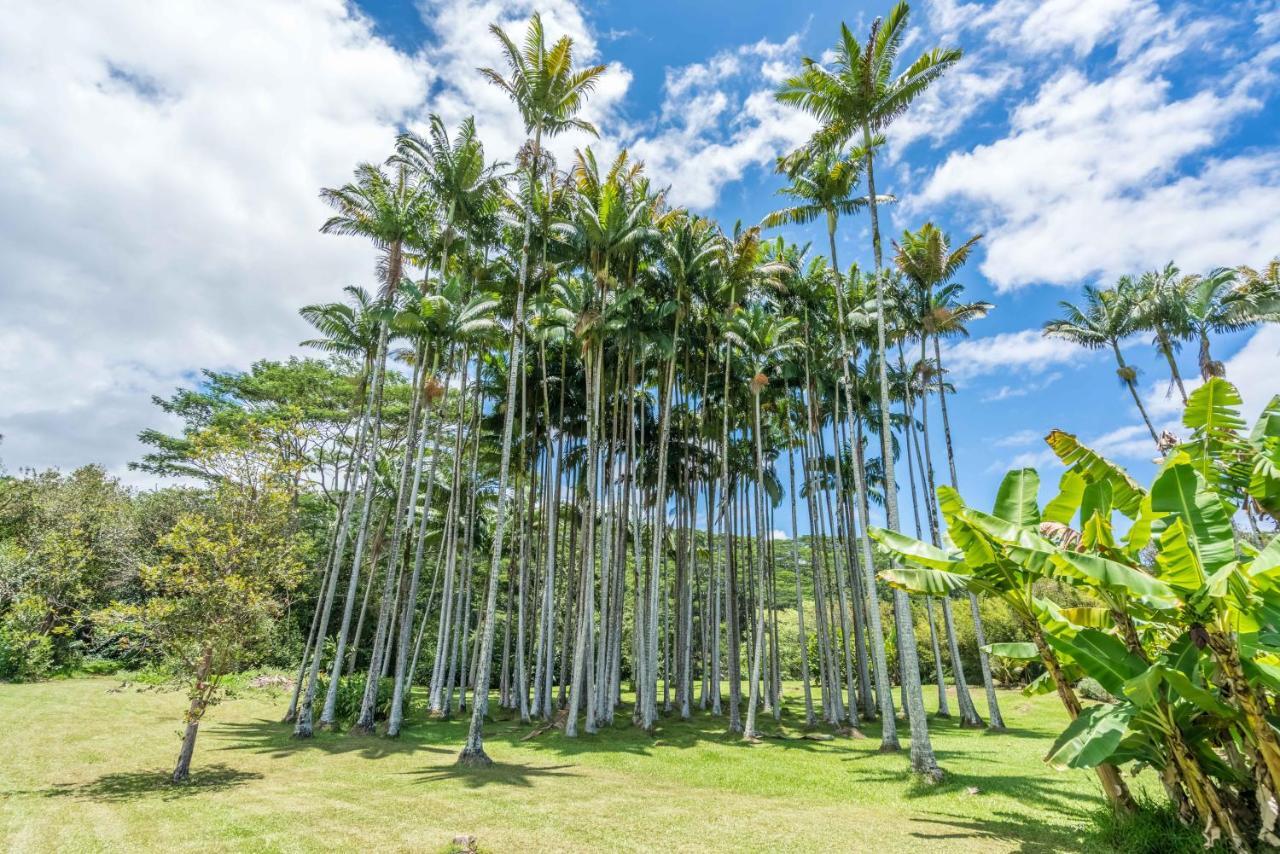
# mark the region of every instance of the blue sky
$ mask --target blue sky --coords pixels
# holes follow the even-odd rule
[[[473,70],[498,61],[486,26],[493,19],[518,32],[535,5],[524,1],[236,0],[219,4],[122,2],[109,9],[87,0],[71,15],[25,3],[0,38],[0,71],[10,83],[0,97],[0,397],[0,457],[9,469],[101,461],[117,472],[138,455],[137,430],[164,423],[148,402],[204,367],[242,367],[254,358],[288,356],[304,333],[293,309],[371,275],[364,246],[315,234],[324,214],[315,189],[342,182],[356,161],[383,158],[397,129],[438,111],[451,123],[473,112],[491,154],[508,160],[521,138],[514,112]],[[909,55],[936,43],[963,47],[963,64],[893,129],[878,183],[901,200],[887,219],[885,239],[931,219],[960,239],[983,231],[982,247],[960,280],[998,308],[945,356],[959,386],[954,412],[963,490],[980,506],[988,503],[1005,464],[1035,464],[1057,481],[1039,437],[1053,427],[1068,428],[1146,476],[1149,453],[1137,413],[1107,359],[1040,339],[1037,328],[1082,286],[1174,262],[1191,271],[1238,263],[1261,264],[1280,252],[1280,4],[1069,0],[914,3]],[[588,110],[604,137],[594,144],[606,155],[626,146],[683,203],[723,221],[755,223],[776,204],[772,159],[809,135],[808,120],[771,100],[780,76],[832,45],[841,19],[860,34],[888,3],[598,3],[553,0],[538,4],[552,31],[573,34],[584,58],[610,67]],[[1280,362],[1280,332],[1273,328],[1221,338],[1214,346],[1254,410],[1280,387],[1270,367]],[[1144,341],[1134,340],[1125,355],[1142,369],[1143,391],[1163,424],[1176,421],[1161,364]],[[865,220],[853,220],[840,233],[841,262],[871,260]],[[48,62],[42,47],[54,40],[63,46],[60,61]],[[791,229],[789,238],[819,242],[822,235]],[[586,139],[559,140],[561,158]],[[1184,372],[1195,375],[1194,351],[1182,354]]]

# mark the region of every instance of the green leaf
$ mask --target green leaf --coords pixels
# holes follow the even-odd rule
[[[1255,556],[1248,570],[1248,575],[1255,584],[1272,588],[1280,587],[1280,534],[1278,534]]]
[[[1114,621],[1111,611],[1104,607],[1076,607],[1072,608],[1063,608],[1062,613],[1068,620],[1076,625],[1105,630],[1114,629]]]
[[[1192,550],[1186,534],[1186,529],[1181,519],[1176,518],[1162,531],[1159,538],[1160,550],[1156,556],[1156,568],[1158,576],[1173,587],[1189,592],[1198,590],[1204,584],[1204,574],[1196,556]]]
[[[1123,593],[1133,597],[1152,608],[1167,609],[1177,606],[1178,598],[1174,590],[1166,583],[1141,571],[1115,561],[1093,555],[1070,552],[1062,552],[1053,556],[1051,561],[1056,574],[1113,592]]]
[[[1261,443],[1264,438],[1271,438],[1280,439],[1280,395],[1275,395],[1267,404],[1253,428],[1249,438],[1250,442],[1256,444]]]
[[[1117,705],[1105,704],[1088,707],[1067,727],[1050,748],[1046,761],[1058,768],[1093,768],[1107,761],[1113,754],[1128,730],[1128,725],[1136,710],[1134,706],[1126,703]]]
[[[1042,658],[1034,643],[1028,642],[1003,642],[984,645],[981,649],[989,655],[1012,660],[1025,661],[1038,661]]]
[[[1041,516],[1042,522],[1053,522],[1064,525],[1070,525],[1081,505],[1086,482],[1079,474],[1071,470],[1066,470],[1060,478],[1058,495],[1045,506]]]
[[[1234,541],[1230,519],[1219,497],[1208,489],[1203,477],[1188,463],[1176,463],[1162,472],[1153,485],[1151,493],[1153,511],[1174,514],[1181,519],[1186,529],[1188,543],[1204,572],[1211,574],[1235,558]]]
[[[992,514],[1021,528],[1033,528],[1039,525],[1040,519],[1038,504],[1039,476],[1033,468],[1023,468],[1009,471],[1004,477],[998,490]]]
[[[964,571],[964,563],[959,555],[955,555],[911,537],[887,529],[872,527],[869,531],[871,538],[881,545],[884,550],[916,566],[951,571]]]
[[[1219,377],[1213,377],[1190,393],[1183,415],[1183,424],[1197,433],[1210,433],[1233,432],[1243,429],[1245,425],[1236,408],[1242,405],[1243,401],[1236,387],[1226,380]]]
[[[912,593],[941,596],[956,591],[968,589],[970,577],[935,569],[913,568],[895,568],[880,571],[879,576],[893,587]]]
[[[1112,486],[1114,507],[1128,517],[1135,518],[1142,498],[1146,493],[1128,473],[1079,442],[1074,435],[1055,429],[1046,437],[1046,441],[1054,452],[1065,465],[1072,468],[1087,482],[1108,482]]]
[[[1054,681],[1050,672],[1046,671],[1024,686],[1022,690],[1023,695],[1028,697],[1037,696],[1053,692],[1057,690],[1056,682]]]
[[[1144,672],[1148,667],[1142,660],[1128,650],[1118,638],[1096,629],[1084,628],[1075,633],[1075,637],[1069,637],[1046,630],[1045,637],[1050,646],[1070,656],[1088,676],[1094,677],[1111,695],[1119,696],[1124,693],[1126,682]]]

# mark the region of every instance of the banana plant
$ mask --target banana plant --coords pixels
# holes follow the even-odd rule
[[[1238,412],[1239,393],[1217,377],[1192,393],[1183,418],[1191,439],[1168,450],[1149,492],[1124,471],[1060,430],[1046,440],[1067,466],[1057,496],[1040,511],[1037,502],[1039,478],[1032,469],[1013,470],[1004,479],[991,515],[967,507],[953,490],[939,488],[939,505],[946,518],[951,549],[938,549],[892,532],[872,531],[874,539],[909,566],[881,573],[890,584],[918,594],[963,588],[1002,596],[1019,616],[1073,720],[1045,757],[1056,766],[1097,769],[1114,804],[1121,800],[1107,787],[1116,767],[1128,763],[1155,768],[1183,820],[1200,825],[1209,844],[1222,841],[1239,851],[1276,843],[1279,742],[1269,718],[1280,676],[1280,536],[1263,545],[1255,523],[1253,540],[1238,531],[1232,519],[1252,507],[1266,512],[1273,470],[1270,456],[1280,442],[1280,406],[1274,398],[1248,436]],[[1084,590],[1100,607],[1065,609],[1035,594],[1041,578]],[[1117,701],[1083,709],[1075,698],[1064,662],[1098,681]],[[990,645],[991,654],[1027,659],[1031,648],[1026,644]],[[1132,520],[1126,537],[1118,539],[1111,526],[1116,510]]]

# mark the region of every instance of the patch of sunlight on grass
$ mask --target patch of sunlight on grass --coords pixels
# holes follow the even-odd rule
[[[454,766],[467,720],[423,721],[419,708],[400,739],[327,733],[299,742],[279,719],[287,699],[280,691],[243,690],[212,710],[201,729],[189,785],[173,787],[166,779],[177,751],[184,700],[178,692],[118,689],[119,678],[85,678],[0,688],[0,844],[19,851],[168,849],[321,851],[343,848],[444,851],[460,836],[474,836],[481,850],[744,851],[823,850],[1082,851],[1084,827],[1102,799],[1092,774],[1051,770],[1040,759],[1065,718],[1055,698],[1001,694],[1009,732],[996,734],[960,729],[953,719],[931,721],[933,744],[948,777],[938,786],[921,786],[909,774],[908,753],[880,754],[878,724],[864,726],[862,738],[805,739],[797,685],[779,719],[762,713],[760,742],[752,745],[724,731],[724,720],[699,711],[688,722],[666,715],[651,734],[632,728],[628,704],[601,733],[569,739],[556,729],[524,741],[531,729],[498,710],[486,733],[486,748],[496,764],[481,770]],[[907,725],[899,721],[901,740],[907,746]]]

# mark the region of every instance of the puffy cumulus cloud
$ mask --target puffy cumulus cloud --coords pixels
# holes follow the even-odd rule
[[[653,126],[635,129],[628,140],[631,153],[647,163],[647,170],[658,185],[671,185],[671,202],[705,210],[715,204],[724,186],[741,179],[751,166],[770,168],[775,158],[806,142],[817,126],[810,117],[773,100],[777,84],[799,67],[799,36],[794,35],[780,42],[764,40],[719,53],[703,62],[672,69],[667,72],[660,118]]]
[[[345,181],[356,161],[385,157],[398,122],[424,99],[426,82],[419,62],[392,49],[373,34],[369,23],[340,0],[230,0],[214,4],[196,2],[142,3],[19,4],[9,9],[0,40],[0,200],[0,430],[6,437],[1,453],[10,468],[104,462],[117,471],[140,451],[133,437],[145,425],[163,423],[148,398],[190,378],[197,366],[242,365],[254,357],[285,355],[305,333],[295,307],[372,277],[373,257],[363,245],[317,234],[327,212],[316,189]]]
[[[1258,108],[1261,102],[1239,87],[1222,94],[1204,90],[1182,99],[1169,98],[1169,83],[1136,69],[1093,82],[1071,68],[1044,84],[1034,99],[1014,110],[1008,137],[948,157],[924,186],[921,204],[957,198],[976,204],[980,218],[989,219],[982,272],[1002,291],[1034,282],[1072,283],[1095,274],[1110,276],[1154,265],[1174,256],[1189,269],[1264,258],[1280,237],[1280,160],[1274,153],[1248,154],[1206,161],[1192,174],[1178,174],[1177,164],[1214,144],[1233,120]]]
[[[1001,138],[952,154],[933,171],[909,206],[917,211],[951,201],[967,207],[988,233],[982,271],[1002,292],[1036,282],[1070,284],[1095,275],[1110,277],[1175,259],[1188,269],[1266,260],[1280,241],[1280,155],[1254,149],[1214,156],[1239,121],[1262,110],[1275,85],[1271,66],[1280,56],[1280,45],[1266,43],[1266,37],[1241,37],[1231,65],[1197,79],[1198,88],[1175,88],[1173,71],[1196,43],[1229,26],[1223,19],[1162,10],[1144,0],[1030,4],[1015,0],[1002,0],[992,5],[942,3],[934,10],[933,25],[944,31],[986,30],[986,44],[1011,45],[1025,54],[1035,89],[1010,111],[1008,132]],[[1095,49],[1105,44],[1115,50],[1111,62],[1093,62]],[[1063,63],[1056,53],[1068,49],[1081,61]],[[1258,32],[1265,35],[1267,18],[1260,16]]]
[[[990,42],[1026,53],[1067,52],[1080,56],[1086,55],[1100,44],[1120,37],[1127,49],[1165,34],[1167,26],[1157,4],[1151,0],[999,0],[990,4],[958,2],[954,0],[934,0],[929,9],[930,24],[941,33],[955,37],[966,31],[980,33]]]
[[[588,23],[579,4],[571,0],[420,0],[417,6],[433,37],[419,55],[429,89],[428,110],[439,114],[451,128],[469,115],[475,118],[477,129],[490,157],[511,161],[527,137],[521,119],[506,93],[486,80],[476,69],[488,66],[505,75],[508,70],[505,53],[489,27],[495,23],[521,48],[528,21],[536,11],[541,14],[548,42],[567,36],[573,40],[575,62],[580,66],[603,64],[606,68],[580,115],[608,137],[621,125],[620,110],[631,81],[631,72],[619,63],[608,63],[601,57],[600,42],[611,34],[597,35]],[[562,168],[567,168],[575,148],[591,144],[610,155],[619,145],[610,139],[598,142],[587,132],[573,130],[544,141]]]
[[[1064,340],[1044,337],[1039,329],[1026,329],[963,340],[946,345],[943,352],[943,363],[949,375],[958,383],[964,383],[979,377],[1014,374],[1029,375],[1049,375],[1042,380],[1031,384],[1036,389],[1043,388],[1062,376],[1055,368],[1082,364],[1094,354]],[[993,399],[1020,396],[1018,387]]]

